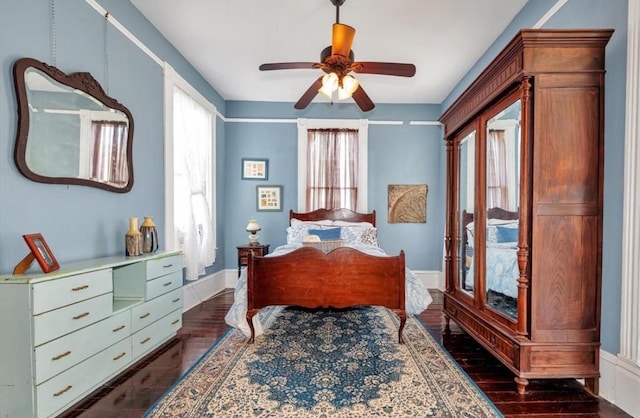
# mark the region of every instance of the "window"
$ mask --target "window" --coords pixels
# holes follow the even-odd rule
[[[509,203],[507,176],[507,164],[506,153],[505,134],[504,130],[495,130],[491,129],[488,131],[487,144],[488,149],[487,156],[487,207],[491,208],[497,207],[509,210]]]
[[[183,253],[187,280],[196,280],[205,273],[205,267],[211,265],[215,260],[216,233],[215,228],[215,120],[216,108],[211,104],[167,65],[165,65],[165,131],[166,231],[165,237],[167,249],[180,249]]]
[[[79,143],[79,152],[80,156],[78,170],[78,177],[92,180],[118,187],[125,187],[129,178],[127,163],[127,146],[128,122],[125,116],[112,112],[85,110],[80,110],[80,135],[82,139]]]
[[[320,208],[332,208],[345,207],[362,212],[367,212],[367,147],[368,125],[367,120],[318,120],[298,119],[298,211],[308,211]],[[331,150],[320,144],[328,141],[334,145]]]
[[[336,209],[343,208],[355,210],[357,206],[358,130],[348,129],[309,129],[307,147],[307,168],[305,206],[307,211],[322,208]]]

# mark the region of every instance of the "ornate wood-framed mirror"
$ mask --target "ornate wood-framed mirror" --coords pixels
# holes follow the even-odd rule
[[[85,185],[119,193],[129,192],[133,185],[132,145],[133,141],[133,118],[131,112],[123,105],[106,94],[98,82],[87,72],[67,74],[55,67],[31,58],[21,58],[14,63],[13,72],[18,108],[18,123],[14,157],[18,169],[25,177],[41,183]]]

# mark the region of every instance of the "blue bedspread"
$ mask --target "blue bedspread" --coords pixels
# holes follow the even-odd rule
[[[250,329],[246,320],[247,304],[247,268],[243,267],[234,292],[234,303],[226,315],[225,320],[228,325],[238,328],[246,335],[250,336]],[[420,280],[406,267],[406,284],[405,288],[406,304],[406,312],[410,314],[418,314],[425,310],[433,300],[425,284]],[[389,256],[381,248],[367,245],[348,245],[351,247],[368,254],[378,256]],[[277,247],[271,254],[266,257],[282,255],[301,247],[303,244],[288,244]],[[262,331],[260,319],[260,313],[253,318],[255,331],[255,335],[260,335]]]

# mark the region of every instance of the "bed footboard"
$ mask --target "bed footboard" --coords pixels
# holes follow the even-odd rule
[[[374,305],[386,307],[394,311],[400,319],[398,342],[402,343],[402,332],[406,322],[405,299],[405,262],[403,250],[396,256],[373,256],[349,247],[340,247],[326,254],[315,248],[304,247],[283,255],[262,257],[250,254],[248,258],[247,277],[248,302],[247,319],[251,332],[250,342],[254,342],[253,316],[263,307],[274,305],[291,305],[309,308],[343,308],[361,305]]]

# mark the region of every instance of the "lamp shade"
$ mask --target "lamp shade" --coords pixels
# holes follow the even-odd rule
[[[251,219],[248,224],[245,230],[251,234],[248,236],[250,245],[259,245],[259,237],[256,233],[262,229],[255,219]]]
[[[260,226],[255,219],[251,219],[248,224],[246,228],[246,231],[251,233],[255,233],[261,230],[261,228]]]
[[[349,75],[345,75],[341,81],[341,85],[338,89],[338,99],[341,100],[346,99],[351,97],[353,93],[358,88],[359,84],[358,80],[353,77]]]
[[[339,79],[336,73],[332,72],[323,76],[322,81],[322,87],[318,91],[323,94],[330,98],[332,97],[332,93],[338,88],[339,83]]]

